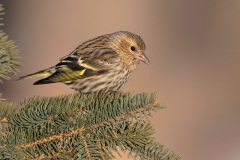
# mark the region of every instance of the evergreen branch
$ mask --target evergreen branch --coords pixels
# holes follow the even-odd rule
[[[168,149],[164,149],[164,146],[159,144],[155,142],[152,136],[154,131],[152,127],[149,123],[145,124],[140,123],[138,122],[133,123],[135,124],[126,123],[122,123],[123,127],[122,126],[123,131],[117,131],[118,135],[117,138],[112,136],[106,132],[103,134],[97,136],[102,136],[101,139],[104,139],[104,143],[109,145],[105,146],[105,150],[110,148],[114,150],[115,152],[118,149],[114,146],[119,146],[122,151],[126,151],[126,150],[130,151],[128,155],[135,158],[140,157],[141,159],[148,160],[171,160],[169,159],[177,160],[181,160],[183,159],[179,156],[178,156],[173,152]]]
[[[4,15],[5,13],[3,11],[4,9],[2,4],[0,4],[0,16]],[[0,17],[0,21],[4,20],[2,19],[4,18]],[[2,24],[4,23],[0,23],[0,26],[4,25]]]
[[[139,148],[138,151],[137,150],[139,156],[147,157],[147,159],[152,160],[170,160],[168,159],[177,160],[183,160],[183,158],[177,155],[173,152],[168,149],[164,149],[164,146],[156,142],[152,141],[152,142],[148,144],[143,148]],[[142,150],[146,150],[145,151],[142,155]]]
[[[0,122],[8,123],[6,122],[8,122],[8,118],[17,112],[17,109],[15,104],[7,102],[0,102]]]
[[[50,98],[42,97],[44,98],[36,97],[32,98],[21,103],[20,108],[16,114],[8,118],[9,130],[9,134],[5,134],[5,145],[0,145],[3,149],[8,150],[9,146],[14,146],[14,150],[21,153],[26,158],[57,158],[70,157],[84,159],[110,159],[114,158],[110,150],[117,151],[117,146],[123,150],[126,149],[135,148],[134,153],[142,149],[136,146],[146,146],[152,139],[152,129],[143,124],[147,123],[142,116],[149,115],[149,111],[156,109],[161,107],[158,102],[154,93],[150,94],[142,93],[133,96],[129,93],[101,94],[77,94]]]
[[[17,112],[17,109],[15,104],[6,102],[1,102],[0,100],[0,134],[2,134],[8,131],[8,121],[9,117],[13,115],[13,114]]]
[[[1,79],[10,79],[10,77],[6,75],[9,73],[16,73],[17,69],[18,65],[19,67],[20,65],[18,61],[19,60],[18,51],[13,41],[9,40],[8,41],[8,36],[2,31],[0,30],[0,68],[0,82],[3,83]],[[0,5],[0,16],[4,15],[5,14],[3,11],[4,9],[1,3]],[[0,93],[0,104],[2,100],[5,100],[2,97],[2,93]],[[4,18],[0,17],[0,21],[4,20],[2,19]],[[0,22],[0,26],[2,26],[4,24]],[[0,119],[3,119],[1,116]]]
[[[106,160],[105,156],[104,155],[101,143],[99,139],[97,141],[98,150],[99,148],[100,152],[100,153],[102,160]]]
[[[1,64],[0,71],[0,78],[5,79],[9,80],[11,78],[7,75],[10,73],[14,73],[15,75],[18,70],[17,68],[20,66],[19,60],[20,58],[18,54],[18,50],[17,50],[15,45],[13,41],[8,39],[8,36],[2,31],[0,31],[0,66]],[[2,82],[2,80],[0,79],[1,84]]]
[[[24,159],[22,158],[26,155],[21,151],[17,150],[14,146],[10,145],[7,144],[13,144],[7,140],[12,139],[14,142],[14,137],[20,136],[19,135],[19,133],[15,133],[13,136],[13,134],[8,132],[8,133],[5,132],[4,134],[3,131],[0,135],[0,159],[7,160],[13,160]]]
[[[130,155],[134,153],[135,153],[134,158],[140,157],[141,159],[150,160],[170,160],[168,159],[175,160],[184,160],[179,156],[177,155],[173,152],[166,148],[164,148],[164,146],[156,142],[152,141],[150,141],[144,146],[140,146],[136,145],[135,144],[136,148],[132,148],[128,147],[127,150],[130,150],[129,156]]]
[[[87,158],[90,160],[91,160],[91,158],[88,147],[87,143],[82,132],[82,130],[80,130],[79,133],[84,145],[85,150],[87,154]]]
[[[112,124],[117,122],[134,116],[138,113],[144,113],[144,111],[148,111],[152,109],[155,105],[156,108],[158,104],[159,105],[157,101],[156,101],[152,104],[145,104],[147,107],[138,108],[126,110],[127,113],[123,113],[119,115],[112,118],[110,118],[105,121],[93,124],[85,127],[82,127],[74,129],[67,133],[53,134],[52,136],[48,137],[44,137],[43,139],[39,139],[36,141],[26,144],[21,145],[18,147],[22,148],[25,148],[44,143],[57,139],[61,139],[64,137],[69,137],[73,135],[83,131],[95,129],[99,127]],[[50,114],[49,116],[43,117],[42,118],[44,119],[39,122],[44,123],[50,123],[48,122],[54,123],[58,118],[62,118],[58,115],[62,116],[65,112],[70,118],[70,119],[74,116],[70,114],[76,113],[72,111],[77,109],[75,108],[66,113],[66,110],[61,111],[60,114]],[[26,121],[31,122],[30,117],[26,117],[26,115],[21,114],[17,116],[15,116],[12,120],[16,122],[18,120],[14,119],[15,118],[21,118],[21,120],[25,120],[21,123],[25,123]],[[30,113],[30,116],[33,116],[34,111],[28,110],[30,109],[27,105],[26,109],[27,108],[28,113]],[[89,117],[95,117],[93,116],[97,114],[94,112],[89,112]],[[53,103],[57,100],[59,103],[59,97],[55,98],[52,99],[55,99]],[[36,124],[36,119],[34,119],[35,123],[31,125],[39,125],[41,124]],[[19,123],[14,123],[19,127],[22,125]],[[105,107],[105,113],[109,108],[110,107]],[[80,93],[79,96],[89,96],[90,98],[90,95],[81,95]],[[51,106],[48,100],[46,100],[46,103]],[[115,108],[115,109],[119,108],[116,106],[110,106]],[[101,119],[107,115],[102,116],[98,118]],[[105,95],[100,95],[98,96],[105,97]],[[119,94],[115,97],[119,98]],[[78,109],[79,110],[83,110],[82,108]],[[39,110],[35,111],[37,113],[38,111]],[[71,99],[69,96],[67,97]],[[41,105],[43,105],[41,101]],[[95,96],[93,95],[91,95],[91,96]],[[140,96],[142,95],[137,95]],[[95,103],[94,101],[93,104]],[[45,105],[44,108],[46,107]],[[43,110],[45,109],[40,109]],[[25,117],[27,118],[22,118]]]

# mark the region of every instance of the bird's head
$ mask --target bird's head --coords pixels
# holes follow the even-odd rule
[[[119,55],[122,59],[125,62],[131,65],[136,65],[140,63],[141,61],[147,64],[151,63],[150,62],[148,58],[146,57],[145,52],[146,47],[144,42],[142,38],[139,36],[130,32],[126,31],[121,31],[112,34],[114,40],[113,40],[118,51]]]

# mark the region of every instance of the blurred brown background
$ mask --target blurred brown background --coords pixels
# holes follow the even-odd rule
[[[7,14],[4,17],[4,29],[16,43],[21,51],[22,61],[21,73],[16,76],[12,76],[13,80],[4,82],[0,87],[3,96],[10,101],[18,103],[23,100],[34,95],[49,96],[74,93],[68,87],[62,84],[58,84],[35,86],[31,84],[38,79],[14,81],[17,77],[49,67],[57,63],[60,58],[69,53],[82,42],[96,36],[121,30],[127,30],[140,35],[144,40],[147,46],[147,54],[151,62],[150,66],[142,63],[122,90],[138,92],[149,91],[156,91],[160,93],[162,102],[168,107],[153,114],[152,122],[156,131],[155,138],[160,142],[188,160],[240,160],[240,45],[240,1],[236,0],[154,0],[117,0],[113,1],[109,0],[96,1],[90,0],[43,0],[39,1],[27,0],[2,0]],[[117,159],[127,159],[123,157]]]

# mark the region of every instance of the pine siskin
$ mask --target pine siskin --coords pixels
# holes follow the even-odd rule
[[[121,31],[110,34],[103,35],[87,41],[78,46],[73,52],[66,56],[61,59],[59,63],[54,66],[29,75],[18,78],[21,79],[36,77],[43,77],[45,78],[35,82],[34,85],[62,82],[69,86],[73,89],[82,93],[104,93],[119,90],[121,86],[125,83],[141,61],[142,61],[148,64],[149,61],[144,52],[146,47],[144,42],[141,37],[137,35],[127,31]]]

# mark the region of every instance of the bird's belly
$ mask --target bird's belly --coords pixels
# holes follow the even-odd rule
[[[121,70],[118,71],[95,76],[82,79],[75,80],[70,83],[65,83],[68,85],[73,89],[81,93],[104,93],[108,92],[115,91],[119,90],[124,83],[126,83],[132,72]]]

